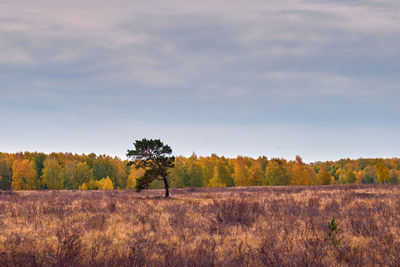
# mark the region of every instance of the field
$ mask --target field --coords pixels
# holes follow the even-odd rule
[[[210,188],[172,189],[170,199],[158,198],[163,195],[163,190],[149,190],[138,194],[132,191],[20,191],[10,194],[3,191],[0,195],[0,266],[400,266],[400,185],[376,186],[347,185],[348,186]],[[338,226],[337,231],[328,229],[328,224],[334,219]]]

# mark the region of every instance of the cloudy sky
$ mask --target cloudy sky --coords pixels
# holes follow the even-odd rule
[[[123,157],[136,138],[159,138],[172,147],[176,155],[208,155],[212,153],[233,157],[238,155],[294,158],[297,153],[306,161],[331,160],[348,157],[400,157],[400,2],[396,0],[312,0],[308,1],[290,0],[271,1],[259,0],[236,1],[202,0],[137,1],[133,0],[68,0],[1,0],[0,5],[0,152],[24,151],[102,153]]]

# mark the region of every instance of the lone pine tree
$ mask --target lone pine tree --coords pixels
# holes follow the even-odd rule
[[[145,169],[144,174],[136,180],[135,190],[139,192],[144,189],[148,188],[151,183],[155,180],[161,180],[164,182],[165,190],[165,197],[168,198],[169,196],[169,187],[167,178],[168,174],[168,169],[174,167],[175,156],[171,156],[172,150],[168,145],[164,145],[159,139],[148,139],[150,140],[144,139],[140,140],[136,140],[134,144],[135,148],[134,150],[128,150],[127,157],[132,159],[127,165],[134,165],[136,169]]]

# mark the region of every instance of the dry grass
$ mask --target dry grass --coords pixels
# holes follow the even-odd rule
[[[198,266],[400,266],[400,186],[371,186],[351,185],[346,186],[293,187],[262,187],[209,189],[203,188],[172,190],[172,199],[164,199],[155,197],[164,193],[159,190],[151,190],[137,194],[131,191],[56,191],[4,193],[0,194],[0,266]],[[333,217],[338,222],[343,239],[339,246],[332,245],[328,237],[328,223]]]

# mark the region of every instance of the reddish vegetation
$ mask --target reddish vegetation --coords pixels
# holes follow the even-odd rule
[[[10,194],[3,191],[0,195],[0,265],[23,266],[208,266],[400,266],[400,187],[396,185],[380,186],[344,185],[340,186],[294,187],[203,188],[171,190],[171,199],[157,198],[163,191],[155,190],[145,191],[139,194],[129,191],[20,191]],[[340,229],[338,236],[344,239],[334,246],[328,236],[328,224],[334,217]]]

